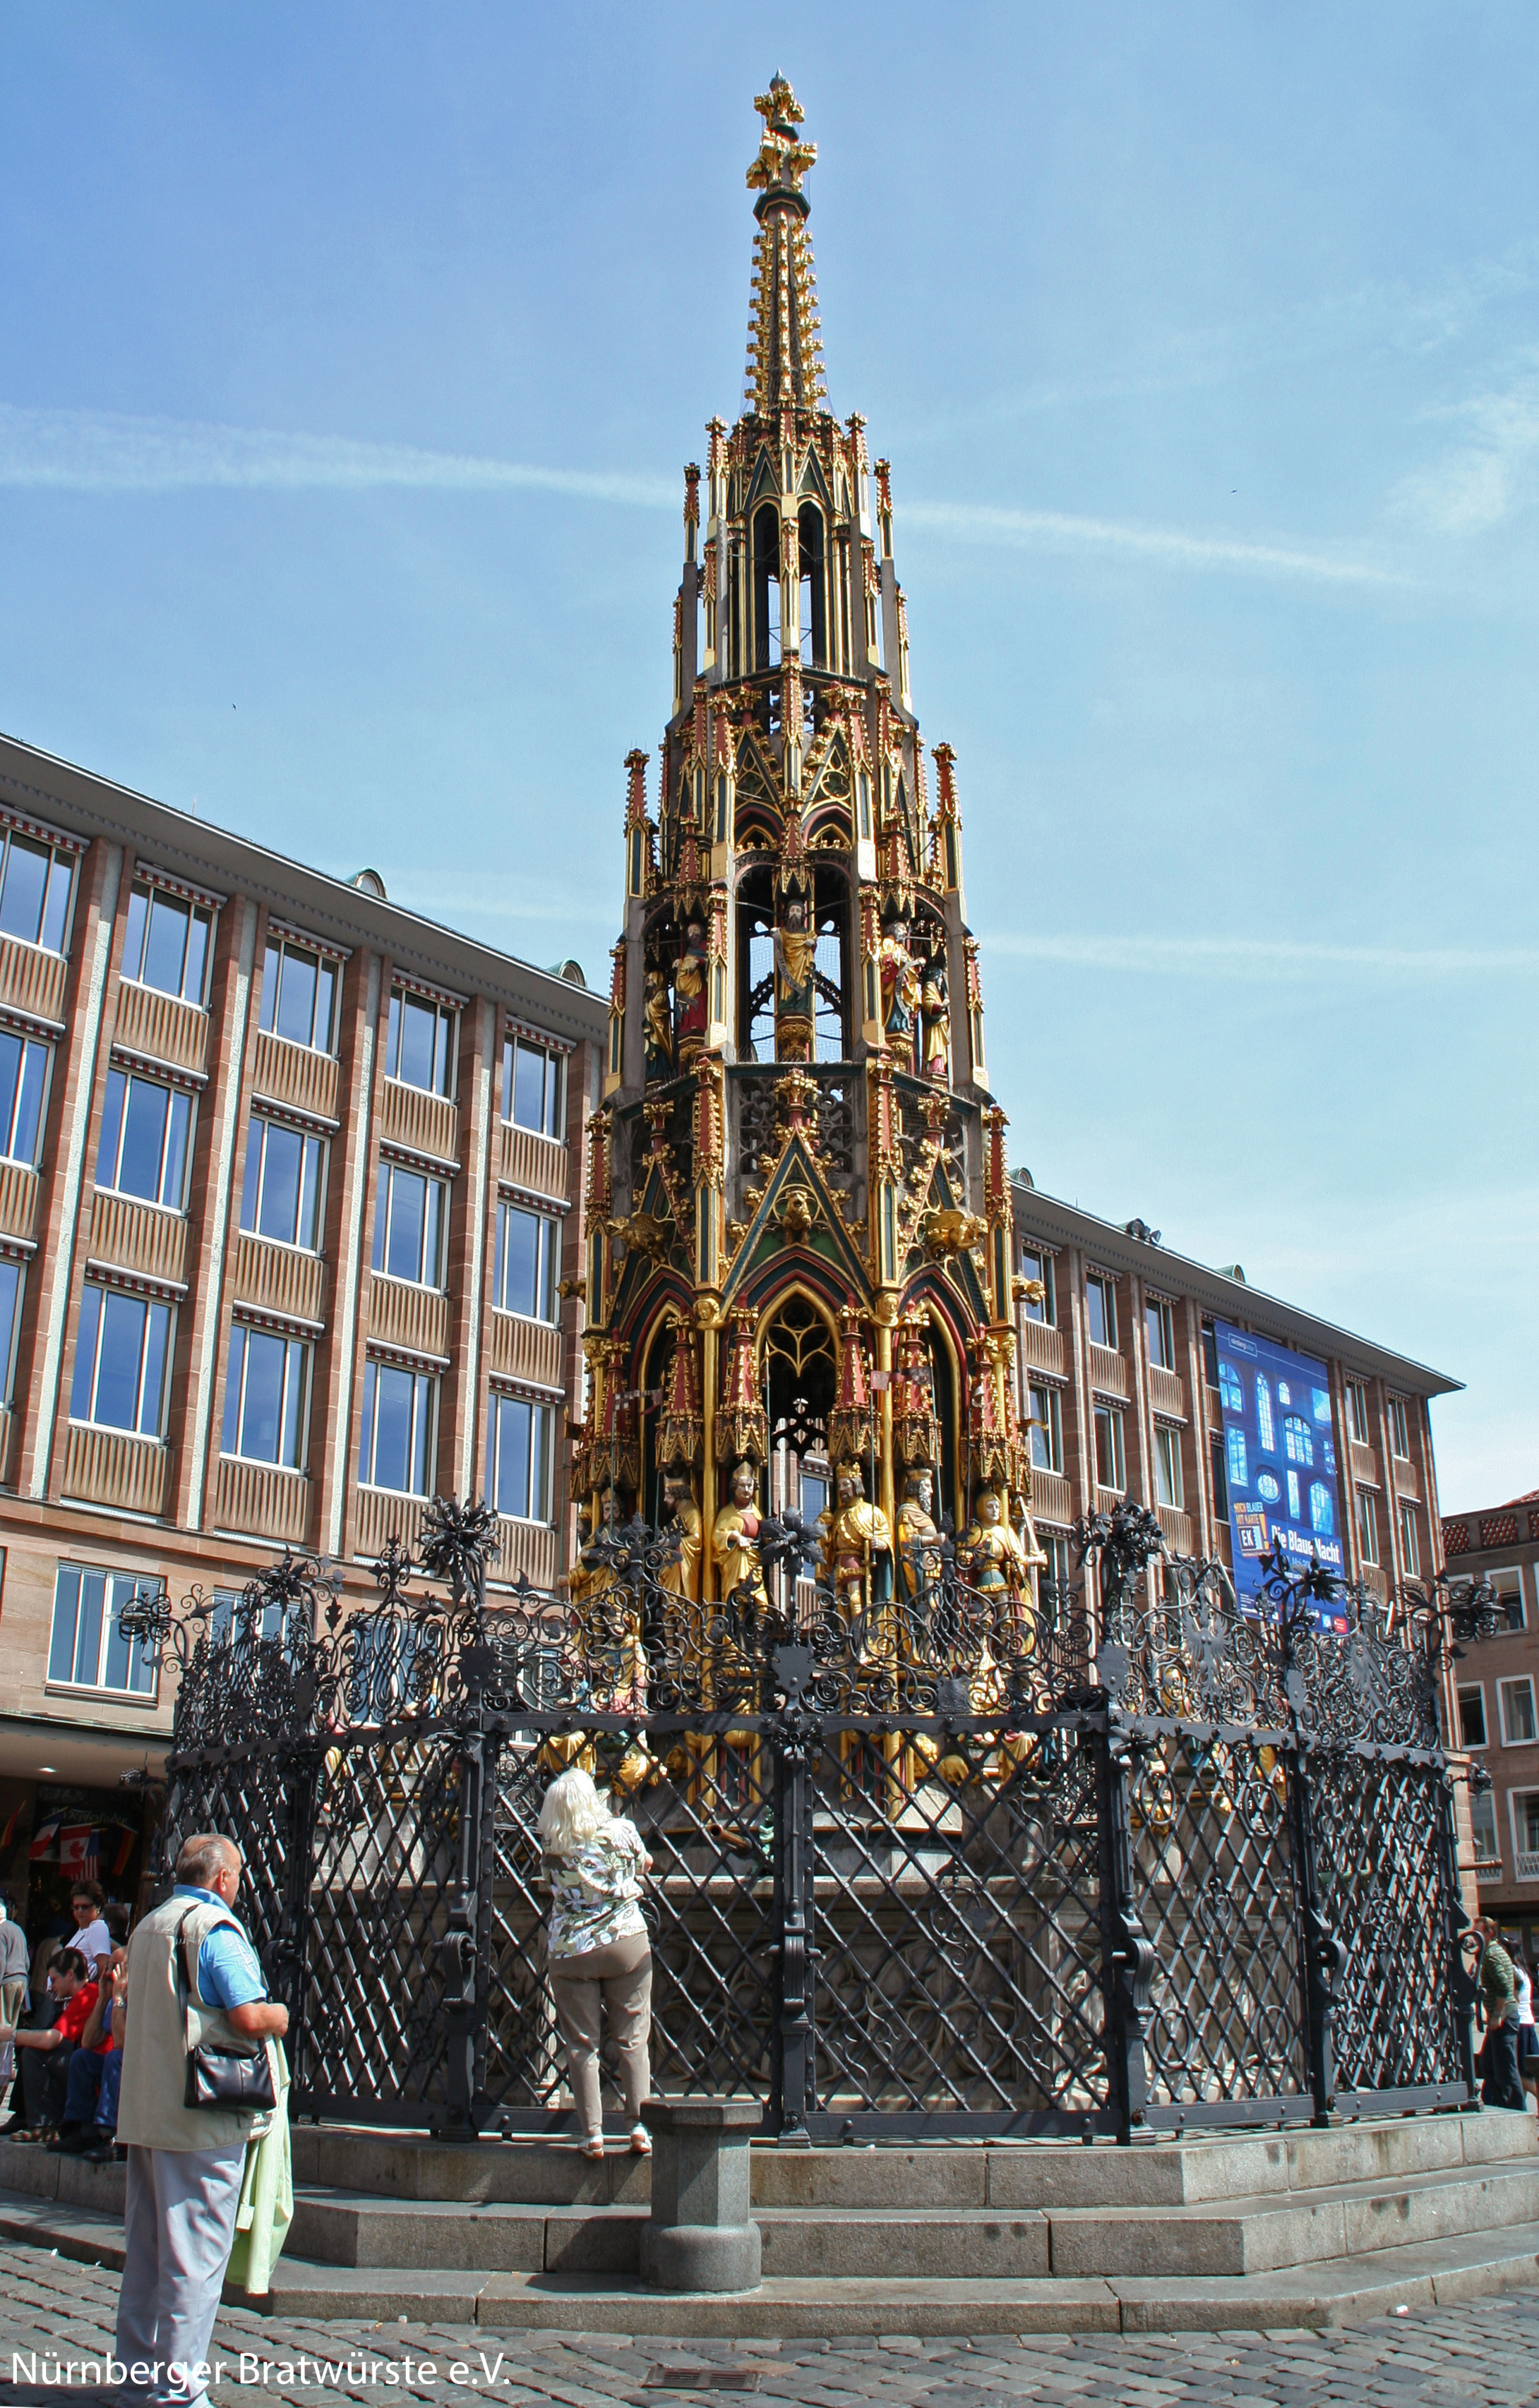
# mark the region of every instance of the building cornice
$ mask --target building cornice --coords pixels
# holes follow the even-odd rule
[[[182,874],[190,884],[220,883],[261,901],[284,923],[284,932],[347,949],[367,948],[390,958],[402,973],[489,997],[529,1025],[575,1043],[602,1040],[607,1020],[607,998],[333,877],[5,735],[0,735],[0,807],[50,819],[78,842],[103,836],[150,856],[168,879]]]
[[[1464,1383],[1168,1249],[1128,1235],[1123,1228],[1017,1181],[1012,1181],[1012,1199],[1017,1237],[1035,1238],[1051,1246],[1078,1248],[1099,1268],[1120,1274],[1135,1274],[1159,1292],[1190,1297],[1216,1316],[1291,1344],[1303,1352],[1341,1362],[1348,1370],[1386,1381],[1400,1390],[1425,1398],[1460,1392]]]

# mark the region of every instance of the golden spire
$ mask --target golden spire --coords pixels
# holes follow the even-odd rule
[[[745,400],[750,410],[765,417],[785,407],[810,410],[826,405],[812,246],[805,223],[811,207],[800,187],[801,177],[816,159],[815,145],[802,141],[797,133],[804,113],[785,78],[777,73],[754,104],[766,122],[759,152],[747,173],[748,189],[758,191]]]

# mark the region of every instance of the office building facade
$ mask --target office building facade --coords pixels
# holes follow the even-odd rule
[[[368,1566],[393,1536],[410,1545],[435,1491],[486,1495],[499,1517],[496,1581],[552,1583],[567,1563],[567,1432],[583,1378],[576,1338],[587,1121],[597,1102],[605,1009],[571,963],[544,972],[433,924],[390,900],[373,871],[349,882],[318,873],[12,741],[0,740],[0,1882],[19,1906],[29,1884],[88,1868],[124,1895],[138,1869],[135,1799],[120,1777],[155,1763],[170,1722],[170,1681],[122,1628],[122,1609],[145,1584],[224,1601],[283,1547],[336,1559],[347,1595],[369,1591]]]
[[[1502,1504],[1444,1517],[1441,1536],[1450,1576],[1491,1584],[1501,1626],[1494,1637],[1468,1645],[1454,1670],[1454,1742],[1481,1762],[1492,1785],[1472,1799],[1476,1876],[1482,1911],[1494,1916],[1532,1963],[1539,1947],[1539,1489]]]

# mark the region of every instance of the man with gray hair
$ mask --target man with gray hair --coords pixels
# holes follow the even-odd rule
[[[151,2408],[207,2408],[208,2352],[232,2245],[251,2114],[240,2110],[191,2108],[184,2103],[187,2057],[195,2044],[240,2050],[286,2033],[287,2008],[267,2001],[266,1982],[249,1938],[231,1912],[243,1871],[239,1852],[228,1839],[208,1833],[186,1840],[176,1861],[174,1894],[134,1930],[127,1957],[127,2024],[116,2137],[127,2149],[125,2258],[116,2327],[116,2356],[124,2368],[123,2395]]]

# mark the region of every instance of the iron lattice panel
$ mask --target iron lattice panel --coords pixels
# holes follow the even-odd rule
[[[301,2105],[370,2115],[392,2104],[435,2112],[444,2106],[441,1941],[446,1928],[459,1833],[462,1769],[454,1735],[431,1729],[398,1735],[351,1729],[323,1755],[317,1767],[304,1971],[302,2053],[295,2083]]]
[[[654,1861],[643,1903],[653,1953],[651,2062],[659,2090],[670,2096],[765,2097],[770,2083],[775,2005],[772,1845],[773,1762],[768,1742],[755,1727],[705,1734],[665,1727],[640,1730],[627,1745],[606,1731],[567,1728],[539,1744],[512,1743],[502,1754],[498,1777],[491,1908],[490,1980],[483,2092],[488,2112],[515,2120],[565,2107],[567,2072],[545,1983],[545,1913],[537,1824],[545,1788],[557,1772],[575,1763],[603,1778],[645,1763],[653,1776],[635,1797],[615,1796],[615,1806],[632,1817]]]
[[[905,1727],[840,1731],[826,1737],[813,1796],[815,2106],[821,2114],[1077,2119],[1103,2109],[1107,2098],[1095,1770],[1091,1753],[1073,1730],[1052,1727],[1014,1734],[979,1730],[947,1737]]]
[[[282,1761],[270,1751],[253,1752],[191,1764],[179,1769],[169,1781],[163,1840],[167,1865],[173,1865],[181,1843],[196,1833],[217,1832],[233,1840],[241,1853],[244,1872],[237,1910],[271,1983],[279,1971],[284,1922],[284,1897],[292,1861],[293,1823],[291,1788]]]
[[[1292,2096],[1307,2088],[1300,1944],[1300,1896],[1288,1790],[1290,1762],[1272,1746],[1177,1732],[1132,1751],[1128,1787],[1134,1903],[1156,1958],[1145,2032],[1150,2098],[1156,2103],[1214,2107],[1233,2101]]]
[[[1450,1906],[1443,1830],[1444,1776],[1440,1767],[1334,1753],[1312,1756],[1310,1772],[1317,1877],[1325,1919],[1345,1947],[1345,1969],[1337,1988],[1333,2030],[1337,2086],[1344,2093],[1409,2088],[1460,2080],[1459,2049],[1446,1976]]]

